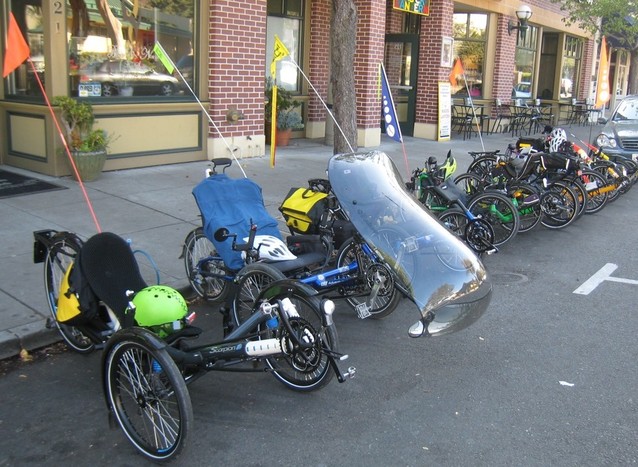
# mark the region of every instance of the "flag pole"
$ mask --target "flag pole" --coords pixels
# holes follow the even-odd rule
[[[72,156],[65,137],[43,85],[40,79],[34,64],[30,56],[26,59],[30,64],[44,98],[64,147],[66,153],[74,174],[77,180],[84,198],[88,206],[89,211],[96,227],[98,233],[102,232],[101,228],[91,201]]]
[[[236,162],[245,178],[248,178],[241,164],[235,155],[235,151],[231,148],[221,131],[212,118],[210,114],[206,109],[176,65],[172,61],[159,42],[155,42],[154,51],[160,60],[168,70],[170,65],[178,74],[198,104],[205,115],[206,115],[209,122],[215,129],[222,140],[222,141],[228,150],[231,156]],[[169,66],[166,66],[168,62]]]

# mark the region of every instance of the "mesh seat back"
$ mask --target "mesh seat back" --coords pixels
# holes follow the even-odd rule
[[[117,317],[122,319],[130,299],[126,294],[127,289],[137,292],[146,287],[147,285],[142,277],[133,253],[128,243],[122,238],[114,233],[104,232],[95,235],[85,242],[82,248],[80,257],[83,273],[97,297],[116,313]]]

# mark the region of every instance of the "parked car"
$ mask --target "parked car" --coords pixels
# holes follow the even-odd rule
[[[600,118],[599,122],[605,125],[593,143],[611,158],[621,157],[638,161],[638,95],[630,95],[621,100],[616,106],[609,118]]]
[[[134,95],[161,95],[168,96],[174,94],[178,87],[178,80],[170,75],[158,72],[144,63],[138,63],[126,60],[106,60],[82,75],[81,84],[99,83],[101,87],[101,96],[112,96],[124,93],[125,89],[132,89]]]
[[[513,87],[512,94],[512,98],[526,98],[528,99],[532,97],[532,91],[530,82],[520,82]]]
[[[194,83],[193,79],[194,75],[193,74],[194,66],[193,55],[189,54],[181,57],[176,63],[175,65],[182,75],[184,79],[192,89]],[[179,86],[181,89],[188,90],[187,86],[184,83],[176,72],[174,72],[174,76],[179,82]]]

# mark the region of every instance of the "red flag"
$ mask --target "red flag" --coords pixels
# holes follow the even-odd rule
[[[6,46],[3,70],[3,78],[5,78],[25,61],[30,55],[30,50],[28,45],[22,34],[13,14],[14,13],[10,13]]]
[[[609,75],[609,67],[607,53],[606,41],[605,36],[602,37],[600,54],[599,67],[597,78],[597,86],[595,108],[601,108],[608,102],[610,98]]]
[[[464,74],[464,70],[462,64],[461,58],[459,57],[458,57],[455,62],[454,66],[449,76],[449,80],[452,86],[457,86],[457,77],[462,75]]]

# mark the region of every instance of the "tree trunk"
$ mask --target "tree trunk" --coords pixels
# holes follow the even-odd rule
[[[354,61],[356,41],[357,10],[353,0],[333,0],[333,12],[331,26],[331,51],[332,55],[331,64],[331,78],[333,102],[333,113],[340,129],[335,127],[334,143],[333,150],[334,154],[356,151],[357,146],[356,101],[354,71]]]
[[[630,55],[630,60],[629,79],[627,95],[632,94],[638,93],[638,50],[634,49],[634,50],[629,51]],[[615,93],[615,90],[611,91]]]

